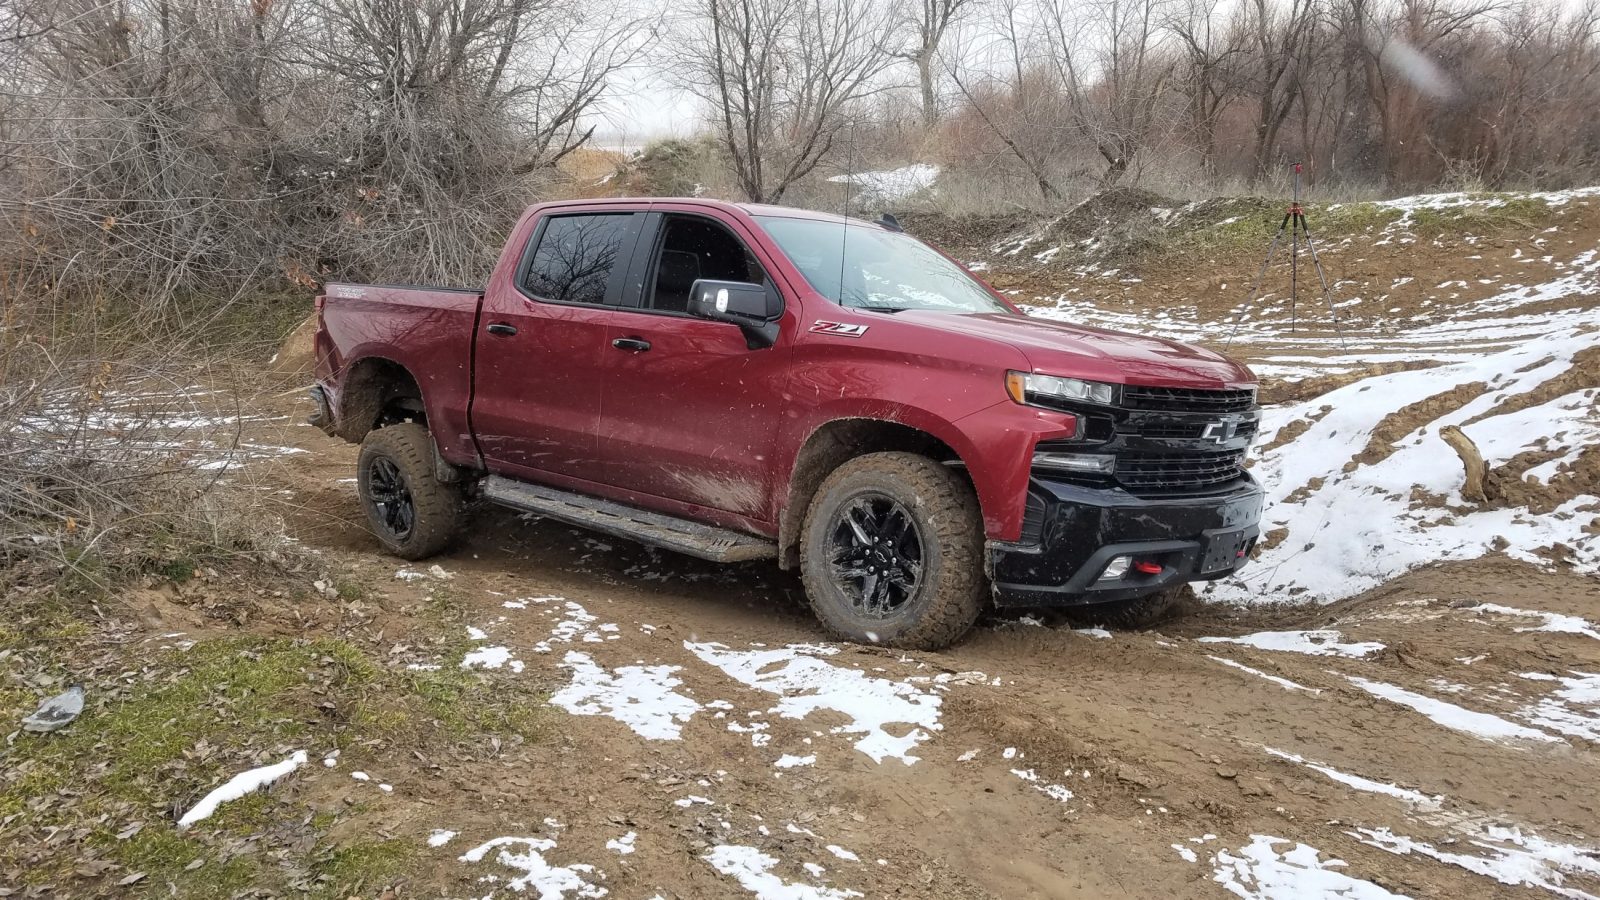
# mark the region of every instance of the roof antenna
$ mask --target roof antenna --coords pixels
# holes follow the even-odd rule
[[[889,230],[895,232],[904,232],[903,228],[895,216],[891,213],[886,211],[882,213],[879,223]]]

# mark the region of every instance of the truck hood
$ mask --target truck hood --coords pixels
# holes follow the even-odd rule
[[[1256,383],[1256,377],[1243,365],[1212,351],[1178,342],[1026,316],[998,314],[907,313],[898,314],[955,333],[985,338],[1011,345],[1021,352],[1037,372],[1111,382],[1176,387],[1222,387]]]

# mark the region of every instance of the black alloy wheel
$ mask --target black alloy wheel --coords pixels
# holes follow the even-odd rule
[[[922,580],[924,555],[921,536],[913,517],[898,500],[870,491],[858,496],[841,507],[830,537],[830,567],[837,586],[859,613],[872,618],[883,619],[894,615],[915,597]]]
[[[416,520],[415,505],[410,491],[403,476],[392,460],[382,456],[371,459],[368,469],[368,495],[376,513],[372,518],[384,528],[392,540],[403,543],[410,535]]]

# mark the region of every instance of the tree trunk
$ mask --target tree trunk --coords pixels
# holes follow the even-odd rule
[[[921,92],[921,119],[924,129],[930,129],[936,125],[939,117],[932,67],[932,51],[924,50],[916,59]]]

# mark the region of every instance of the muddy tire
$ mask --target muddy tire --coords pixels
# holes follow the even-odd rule
[[[1183,616],[1196,601],[1195,596],[1189,585],[1181,584],[1143,598],[1098,604],[1069,611],[1069,616],[1076,623],[1100,626],[1115,630],[1145,630]]]
[[[826,630],[847,641],[912,649],[941,649],[961,638],[976,620],[989,595],[984,563],[984,530],[978,502],[970,484],[949,467],[914,453],[888,452],[861,456],[844,463],[824,480],[809,506],[802,530],[801,573],[811,607]]]
[[[458,536],[463,518],[463,498],[457,486],[436,480],[432,441],[424,425],[404,423],[370,431],[362,444],[357,469],[358,493],[371,530],[387,552],[407,560],[420,560],[441,552]]]

